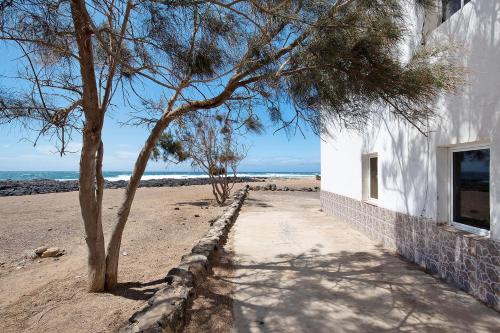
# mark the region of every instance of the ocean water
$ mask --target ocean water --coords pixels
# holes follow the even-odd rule
[[[74,180],[78,179],[78,172],[74,171],[0,171],[0,180],[24,180],[41,179],[64,180]],[[243,172],[238,174],[239,177],[248,177],[289,178],[312,177],[319,174],[319,172]],[[163,179],[167,178],[174,179],[197,178],[203,178],[207,177],[206,174],[198,172],[145,172],[142,178],[143,180],[154,179]],[[128,180],[131,174],[131,171],[104,171],[103,175],[105,179],[111,181]]]

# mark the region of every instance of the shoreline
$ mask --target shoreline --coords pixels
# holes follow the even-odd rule
[[[79,191],[79,184],[78,180],[64,180],[42,179],[34,179],[32,180],[0,180],[0,197],[33,195],[55,193]],[[210,184],[208,178],[185,178],[181,179],[173,178],[161,178],[157,179],[151,179],[141,180],[139,187],[173,187],[197,185],[206,185]],[[128,181],[123,180],[112,181],[105,180],[105,189],[121,189],[127,187]],[[235,183],[249,182],[263,182],[271,178],[261,177],[237,177]]]

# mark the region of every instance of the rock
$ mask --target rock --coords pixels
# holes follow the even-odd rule
[[[26,252],[24,257],[28,259],[34,259],[38,258],[38,256],[36,252],[34,251],[36,250],[30,250],[26,251]]]
[[[33,251],[38,255],[40,255],[48,249],[48,247],[44,246],[42,246],[37,248]]]
[[[321,180],[321,175],[317,175],[315,176],[316,180]]]
[[[51,231],[52,231],[52,228],[49,228],[46,230]]]
[[[181,222],[181,225],[185,225],[185,222]]]
[[[129,254],[126,252],[122,252],[123,257],[124,256],[127,256]]]
[[[179,207],[175,207],[174,210],[180,210],[180,208]]]
[[[196,214],[195,213],[194,217],[200,217],[200,215]]]
[[[63,252],[58,248],[56,247],[51,247],[44,251],[41,255],[42,258],[52,257],[56,257],[60,255],[62,255]]]

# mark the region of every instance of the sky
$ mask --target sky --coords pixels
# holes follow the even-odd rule
[[[288,138],[282,130],[274,134],[275,129],[266,117],[262,118],[266,130],[263,135],[250,134],[238,140],[249,149],[246,158],[241,162],[239,171],[254,172],[274,171],[285,172],[318,172],[320,168],[320,139],[309,130],[304,130],[305,137],[300,134]],[[79,153],[81,145],[81,138],[77,137],[71,142],[68,151],[72,152],[60,157],[56,150],[55,143],[48,138],[41,138],[35,147],[33,143],[36,133],[24,130],[14,124],[9,125],[0,125],[0,171],[77,171],[79,166]],[[148,130],[143,127],[123,126],[119,124],[129,118],[130,110],[123,106],[119,111],[113,110],[106,119],[103,131],[104,152],[103,170],[108,171],[129,171],[133,168],[134,162],[148,134]],[[16,72],[19,67],[18,52],[0,43],[0,53],[2,57],[0,64],[0,85],[9,88],[10,81],[5,78]],[[188,163],[177,165],[150,161],[146,171],[193,171]],[[150,87],[145,86],[145,92]]]

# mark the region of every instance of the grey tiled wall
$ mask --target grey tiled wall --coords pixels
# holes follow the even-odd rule
[[[493,241],[488,238],[467,233],[446,225],[439,225],[434,221],[429,219],[407,215],[382,208],[330,192],[321,191],[321,208],[327,213],[341,217],[358,230],[364,233],[373,240],[382,243],[385,247],[395,251],[406,258],[416,263],[432,274],[436,275],[463,290],[471,294],[500,312],[500,242]]]

